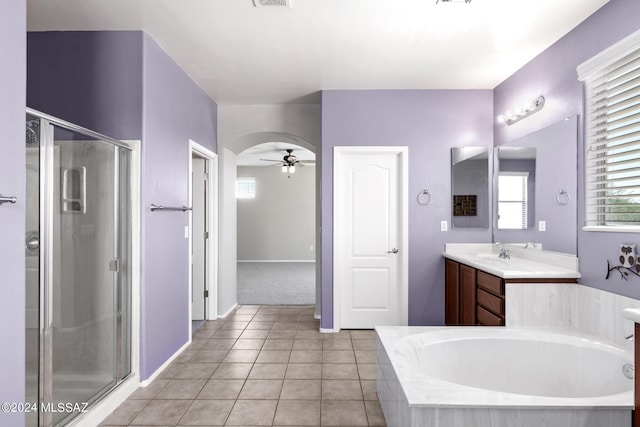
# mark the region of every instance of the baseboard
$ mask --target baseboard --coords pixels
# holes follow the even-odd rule
[[[116,388],[110,392],[103,398],[94,404],[94,407],[86,413],[72,420],[68,425],[69,427],[74,426],[78,427],[91,425],[96,426],[102,422],[129,397],[132,393],[138,389],[139,385],[139,376],[136,374],[126,380]]]
[[[320,328],[320,332],[323,333],[339,333],[340,331],[339,329],[335,329],[331,328],[332,329],[326,328]]]
[[[218,318],[225,318],[229,315],[238,307],[238,303],[235,303],[228,311],[223,314],[218,315]]]
[[[140,382],[140,387],[147,387],[153,380],[157,378],[158,375],[186,349],[191,343],[191,339],[190,338],[188,342],[187,342],[179,349],[162,365],[150,376],[145,380]]]
[[[321,320],[321,315],[316,313],[314,313],[314,319],[319,320]]]
[[[314,263],[317,261],[313,260],[237,260],[238,263]]]

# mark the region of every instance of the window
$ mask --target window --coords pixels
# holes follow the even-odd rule
[[[528,222],[528,200],[527,196],[528,192],[528,172],[500,172],[498,179],[498,186],[499,190],[498,195],[498,229],[526,229]]]
[[[640,226],[640,37],[636,34],[578,67],[579,78],[585,82],[585,141],[585,229],[625,230]]]
[[[237,178],[236,183],[236,199],[254,199],[256,191],[255,184],[255,177],[244,177],[242,178]]]

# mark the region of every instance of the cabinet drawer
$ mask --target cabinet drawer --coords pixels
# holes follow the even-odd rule
[[[494,314],[480,306],[477,306],[477,316],[478,324],[482,325],[491,326],[503,326],[504,322],[502,318]]]
[[[488,274],[482,271],[477,271],[477,282],[478,286],[492,293],[500,296],[504,296],[504,285],[503,280],[498,277]]]
[[[477,289],[477,301],[478,303],[494,313],[499,315],[504,316],[504,300],[482,289]]]

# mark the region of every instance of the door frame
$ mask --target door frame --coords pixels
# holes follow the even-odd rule
[[[341,328],[342,291],[344,286],[342,279],[343,275],[345,255],[348,249],[341,238],[346,232],[346,220],[340,216],[341,207],[339,203],[346,189],[345,183],[340,181],[340,174],[344,165],[344,159],[348,156],[360,156],[386,154],[394,154],[399,156],[399,173],[398,180],[400,187],[398,196],[400,212],[398,214],[400,224],[398,248],[399,248],[398,260],[399,274],[400,308],[401,326],[408,325],[408,192],[408,146],[335,146],[334,151],[333,180],[333,332],[339,332]]]
[[[218,318],[218,294],[219,290],[218,281],[218,183],[218,155],[209,149],[190,139],[189,143],[188,202],[191,208],[193,200],[193,155],[204,158],[208,175],[206,190],[208,196],[207,205],[206,221],[208,226],[209,234],[205,260],[206,266],[205,288],[208,292],[208,299],[205,310],[205,320]],[[192,242],[193,218],[192,211],[190,211],[188,229],[189,266],[188,283],[188,319],[189,340],[191,340],[192,332],[192,268]]]

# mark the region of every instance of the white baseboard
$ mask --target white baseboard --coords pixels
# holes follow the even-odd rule
[[[95,403],[93,408],[86,413],[76,418],[69,423],[68,426],[95,426],[99,425],[133,393],[139,386],[139,375],[135,374],[126,380],[101,400]]]
[[[219,315],[218,318],[225,318],[229,315],[238,307],[238,303],[235,303],[228,311],[224,313]]]
[[[341,331],[339,329],[335,329],[331,328],[332,329],[326,328],[320,328],[320,332],[323,333],[337,333]]]
[[[321,320],[321,315],[316,313],[314,313],[314,319],[319,320]]]
[[[192,343],[190,338],[188,342],[187,342],[178,350],[162,365],[148,378],[140,383],[140,387],[146,387],[172,362]]]
[[[314,263],[317,261],[313,260],[237,260],[238,263]]]

